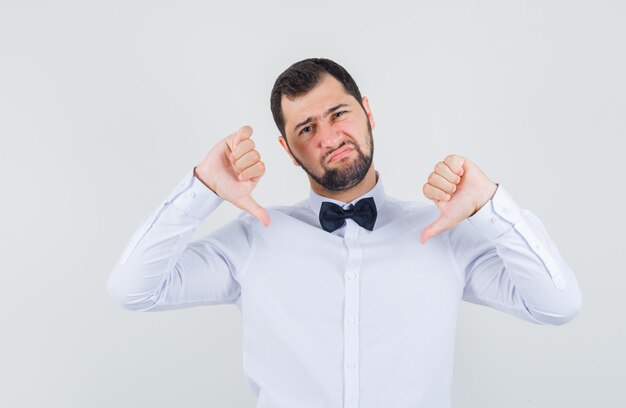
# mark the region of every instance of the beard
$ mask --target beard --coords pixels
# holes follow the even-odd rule
[[[303,164],[298,158],[294,157],[298,163],[310,177],[326,190],[333,191],[340,191],[348,189],[356,185],[362,181],[366,175],[371,165],[373,158],[374,146],[371,126],[368,120],[368,137],[366,142],[369,152],[368,156],[364,153],[360,146],[350,142],[344,142],[334,150],[336,151],[347,145],[351,145],[358,156],[350,162],[336,167],[328,167],[324,158],[321,163],[322,168],[326,171],[321,175],[317,174]]]

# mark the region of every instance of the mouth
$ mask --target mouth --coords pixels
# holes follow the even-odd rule
[[[337,161],[349,154],[353,149],[353,148],[349,146],[344,146],[346,147],[341,148],[332,154],[330,158],[328,159],[328,163],[332,162]]]

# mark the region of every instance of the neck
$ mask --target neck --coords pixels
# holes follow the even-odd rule
[[[363,180],[356,185],[348,189],[339,191],[333,191],[325,189],[312,179],[310,179],[311,183],[311,187],[313,191],[321,196],[346,203],[350,202],[371,190],[376,184],[377,180],[375,172],[374,165],[372,164]]]

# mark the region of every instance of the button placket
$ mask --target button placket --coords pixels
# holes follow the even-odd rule
[[[346,408],[358,408],[359,376],[358,364],[359,358],[358,316],[359,310],[359,285],[360,281],[359,277],[362,261],[362,249],[358,241],[358,237],[361,231],[361,227],[350,219],[348,219],[347,227],[345,231],[344,240],[348,258],[346,264],[346,269],[344,274],[345,290],[345,303],[344,308],[345,312],[344,327],[344,406]]]

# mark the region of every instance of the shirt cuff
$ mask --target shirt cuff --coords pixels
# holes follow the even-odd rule
[[[472,216],[468,218],[472,225],[480,231],[488,240],[493,241],[512,228],[520,220],[521,214],[521,208],[512,197],[504,188],[501,184],[496,184],[498,186],[494,195],[483,207]]]
[[[221,204],[224,200],[198,179],[194,174],[194,170],[192,167],[185,175],[168,197],[167,200],[172,206],[182,211],[188,216],[195,219],[203,220]]]

